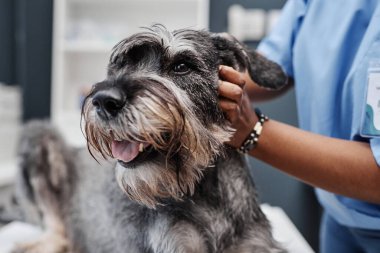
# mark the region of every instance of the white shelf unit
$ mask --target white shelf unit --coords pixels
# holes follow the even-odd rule
[[[209,17],[209,0],[54,0],[54,7],[52,83],[52,121],[58,126],[69,143],[76,146],[84,146],[84,139],[80,129],[80,104],[83,91],[87,89],[93,84],[104,79],[106,75],[106,67],[112,47],[120,40],[136,32],[141,31],[141,27],[146,27],[156,23],[164,24],[170,30],[181,28],[207,29]]]

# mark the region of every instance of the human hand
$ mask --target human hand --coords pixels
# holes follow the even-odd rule
[[[251,131],[258,119],[251,105],[246,89],[245,85],[250,78],[247,72],[243,73],[239,72],[228,66],[220,66],[219,75],[220,78],[218,91],[219,93],[219,105],[229,121],[231,122],[231,126],[236,130],[235,134],[227,144],[235,148],[239,148]]]

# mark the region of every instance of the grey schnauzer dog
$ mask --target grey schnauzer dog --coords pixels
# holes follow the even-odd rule
[[[280,67],[254,52],[251,52],[229,35],[186,29],[170,32],[161,25],[156,25],[119,42],[113,49],[106,79],[94,85],[83,106],[83,127],[88,144],[88,150],[76,150],[68,147],[56,131],[47,123],[35,122],[27,126],[20,147],[21,169],[19,194],[25,196],[22,202],[29,218],[45,226],[45,232],[39,240],[19,246],[14,252],[34,253],[85,252],[91,253],[110,252],[172,253],[235,252],[284,252],[271,235],[270,224],[260,209],[256,192],[243,156],[235,150],[224,145],[233,132],[218,105],[218,67],[221,63],[242,71],[246,69],[257,83],[267,88],[278,88],[286,82],[286,77]],[[101,163],[95,161],[89,153]]]

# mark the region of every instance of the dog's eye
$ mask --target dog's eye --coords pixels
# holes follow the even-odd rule
[[[175,65],[174,64],[173,71],[177,74],[185,74],[189,72],[190,70],[190,68],[184,63],[180,63]]]

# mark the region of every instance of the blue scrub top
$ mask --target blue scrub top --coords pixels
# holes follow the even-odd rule
[[[264,55],[281,65],[288,75],[294,77],[300,128],[328,136],[349,140],[361,141],[370,143],[374,158],[380,167],[380,137],[366,138],[360,136],[360,126],[366,98],[367,74],[370,61],[380,59],[380,0],[288,0],[277,25],[268,37],[263,40],[257,49]],[[333,194],[317,188],[317,196],[327,212],[341,224],[353,227],[380,230],[380,205],[373,204]]]

